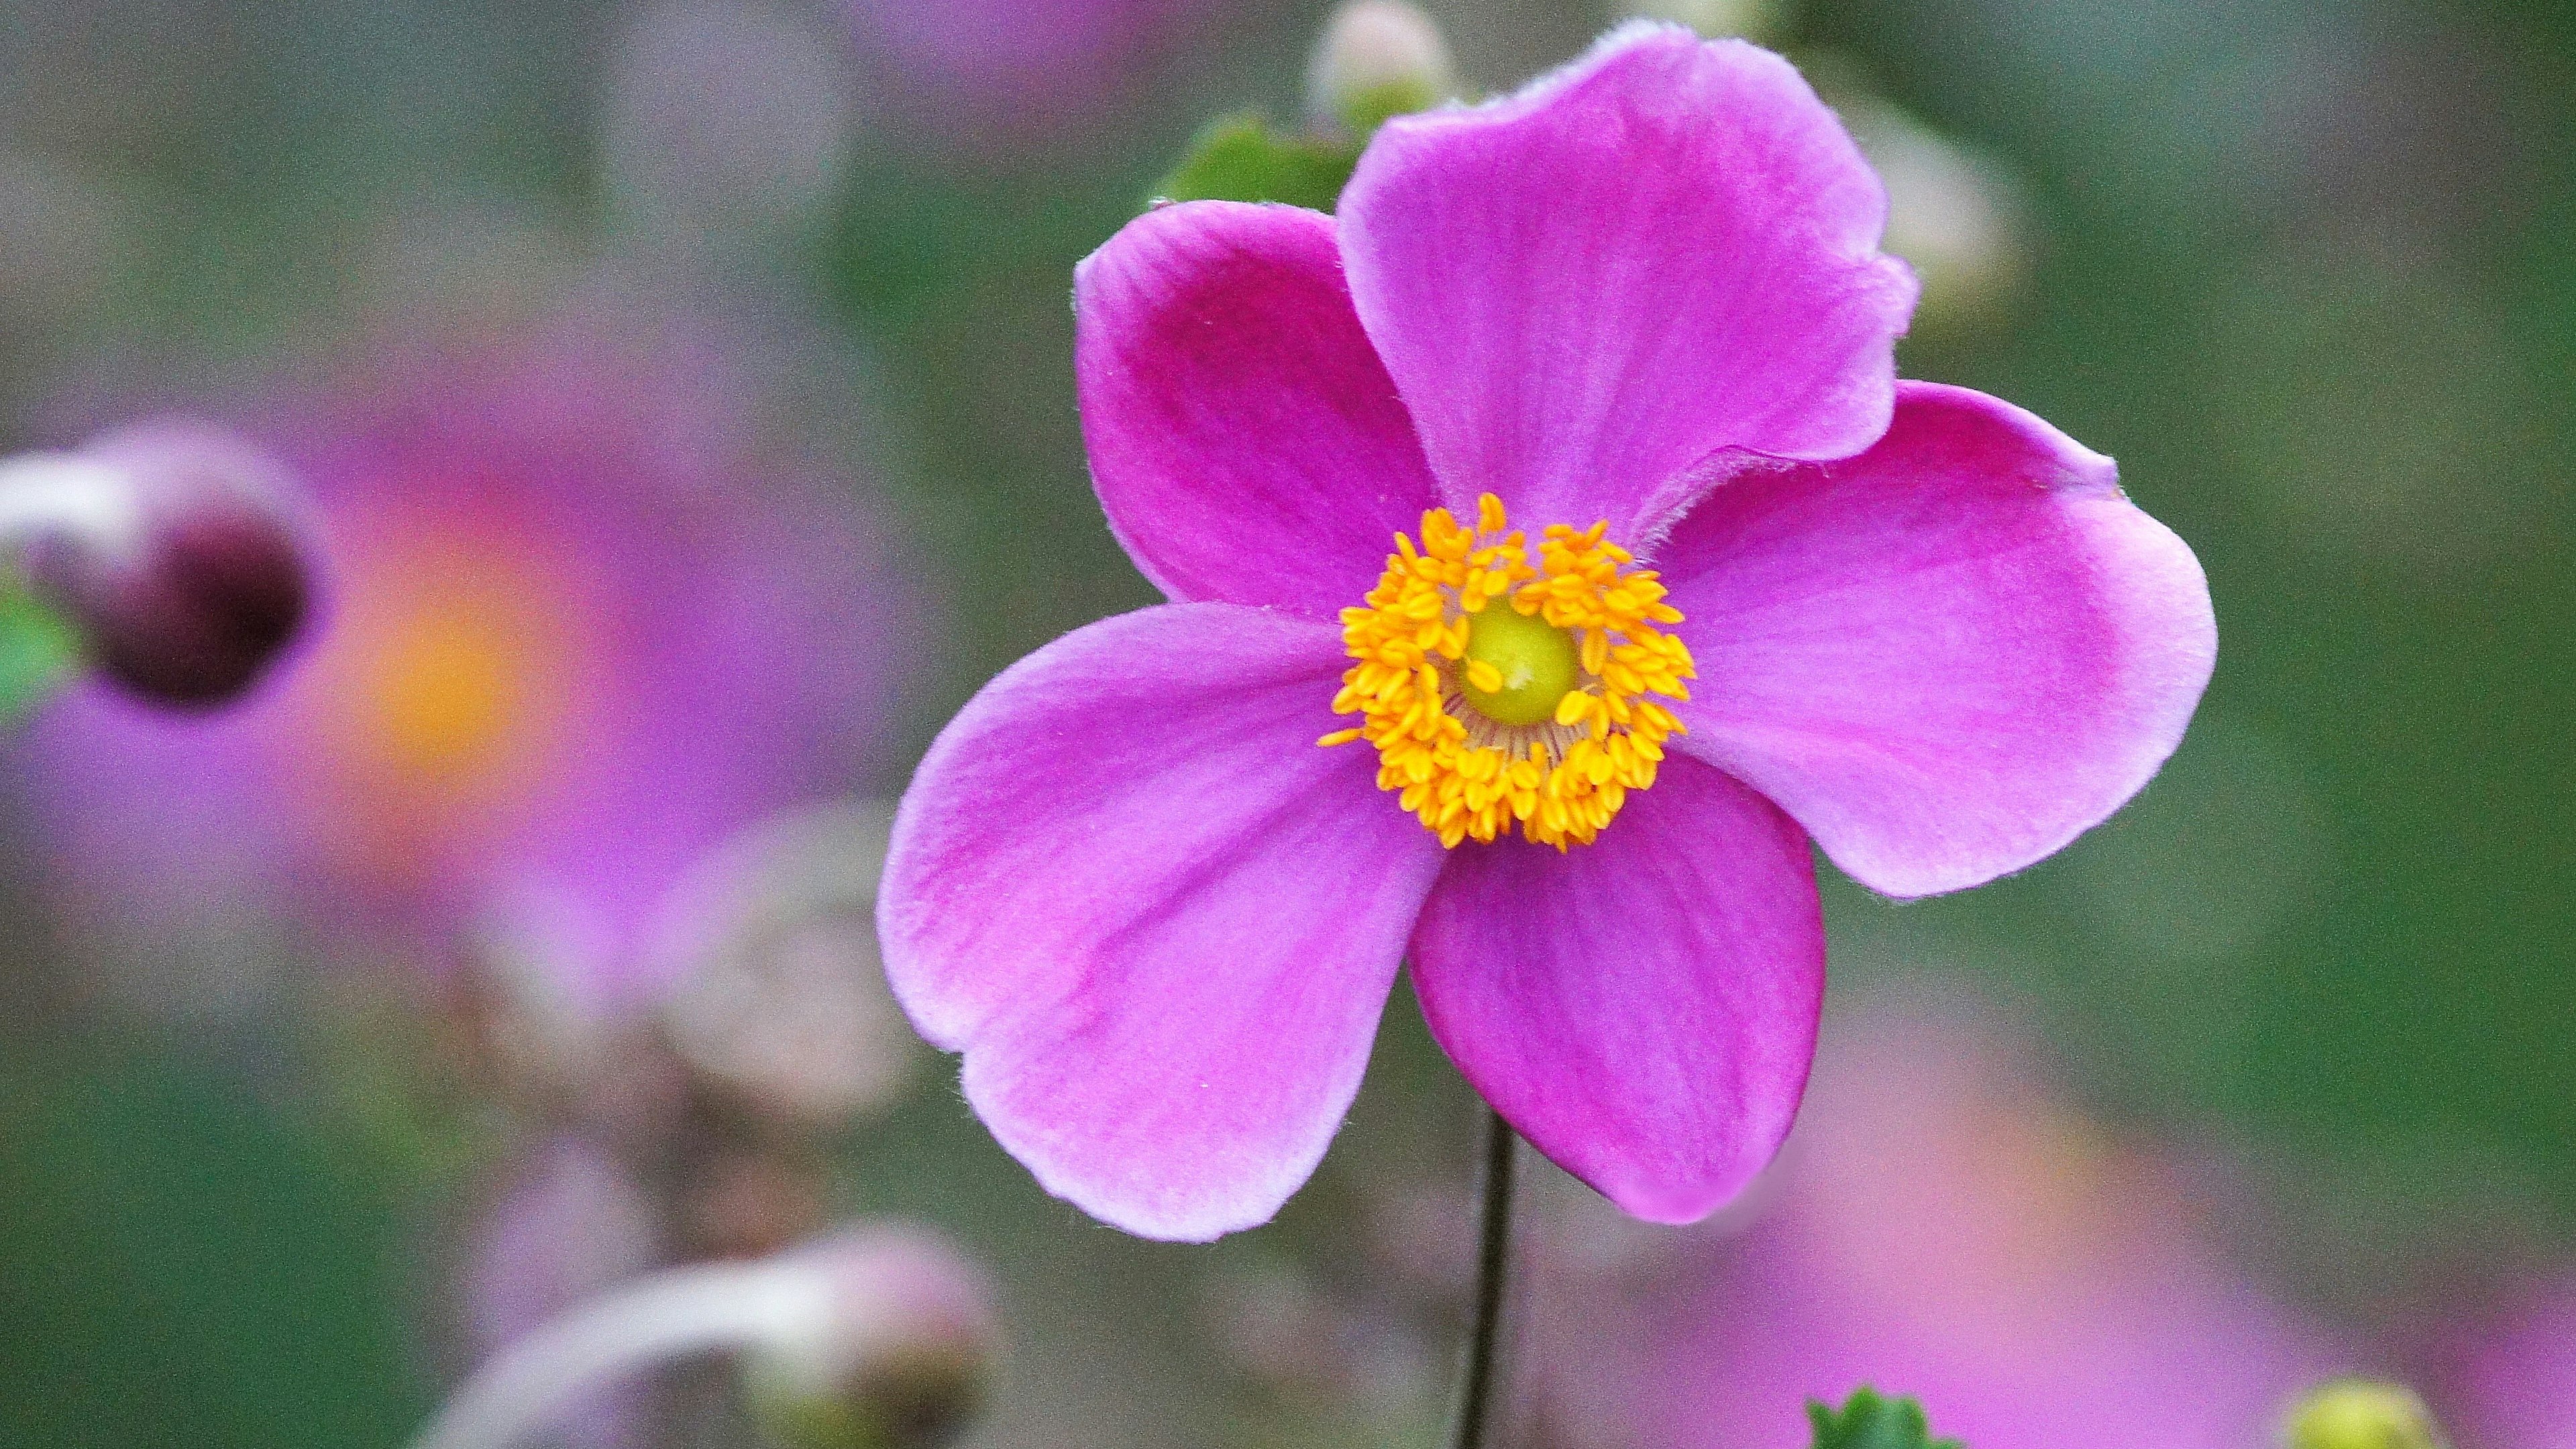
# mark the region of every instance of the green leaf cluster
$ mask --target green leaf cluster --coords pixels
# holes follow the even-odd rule
[[[1302,133],[1281,133],[1258,114],[1245,113],[1220,118],[1196,135],[1178,166],[1154,189],[1155,198],[1176,201],[1208,199],[1281,203],[1332,212],[1363,150],[1361,141]]]
[[[1910,1398],[1887,1399],[1866,1386],[1856,1390],[1838,1411],[1823,1402],[1811,1401],[1807,1409],[1814,1432],[1813,1449],[1964,1449],[1958,1440],[1930,1440],[1927,1419],[1919,1405]]]
[[[69,680],[81,663],[82,641],[72,624],[10,582],[0,582],[0,729],[14,725],[50,697]]]

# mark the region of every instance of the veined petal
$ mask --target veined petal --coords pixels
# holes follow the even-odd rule
[[[1713,768],[1676,756],[1596,842],[1564,852],[1511,840],[1454,851],[1413,936],[1414,979],[1430,1028],[1472,1084],[1539,1150],[1638,1218],[1690,1222],[1726,1203],[1772,1158],[1790,1128],[1814,1051],[1824,977],[1824,937],[1810,850],[1804,832],[1766,800]]]
[[[1395,532],[1412,529],[1437,495],[1412,424],[1350,304],[1331,217],[1283,206],[1198,202],[1158,208],[1130,223],[1076,270],[1077,370],[1085,436],[1095,485],[1114,532],[1142,571],[1176,601],[1211,600],[1286,607],[1325,620],[1357,601],[1383,565]]]
[[[1092,624],[1029,656],[986,687],[944,731],[922,762],[896,823],[878,914],[889,980],[917,1027],[936,1045],[964,1052],[964,1093],[998,1140],[1052,1191],[1106,1221],[1144,1236],[1201,1240],[1264,1221],[1311,1173],[1355,1093],[1407,933],[1442,861],[1437,841],[1376,791],[1368,752],[1317,748],[1343,661],[1336,632],[1327,625],[1224,603],[1158,607]]]
[[[2023,410],[1968,390],[1906,382],[1887,438],[1848,463],[1747,472],[1711,492],[1678,526],[1658,558],[1699,671],[1678,744],[1768,794],[1810,831],[1833,861],[1866,885],[1896,897],[1968,887],[2043,859],[2115,810],[2146,783],[2179,742],[2213,669],[2217,637],[2205,578],[2187,545],[2120,493],[2113,464]]]
[[[1379,131],[1341,200],[1342,245],[1356,308],[1403,395],[1452,508],[1490,489],[1528,526],[1609,520],[1611,536],[1636,544],[1670,521],[1704,484],[1695,467],[1725,447],[1803,459],[1843,458],[1868,447],[1887,427],[1894,381],[1893,351],[1917,292],[1909,270],[1877,251],[1886,209],[1884,190],[1839,122],[1785,59],[1740,42],[1704,42],[1676,26],[1636,25],[1613,32],[1587,58],[1504,102],[1395,119]]]

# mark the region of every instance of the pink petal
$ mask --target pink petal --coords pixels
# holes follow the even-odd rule
[[[999,1141],[1051,1191],[1108,1222],[1149,1237],[1201,1240],[1264,1221],[1310,1175],[1355,1093],[1407,933],[1441,863],[1438,841],[1373,787],[1375,755],[1363,745],[1318,749],[1343,661],[1337,631],[1317,622],[1220,603],[1158,607],[1089,625],[1026,658],[984,689],[941,734],[922,764],[898,816],[880,900],[879,926],[892,988],[926,1038],[964,1054],[964,1093]]]
[[[1668,521],[1705,485],[1695,466],[1729,446],[1803,460],[1844,457],[1866,448],[1888,425],[1895,344],[1917,291],[1909,270],[1877,252],[1886,206],[1883,189],[1840,124],[1784,59],[1741,42],[1704,43],[1678,27],[1643,25],[1616,30],[1587,58],[1503,103],[1397,119],[1378,133],[1341,200],[1342,244],[1357,310],[1400,389],[1453,505],[1494,490],[1523,525],[1609,521],[1614,535],[1635,545]]]
[[[1691,1222],[1729,1201],[1773,1156],[1789,1130],[1814,1052],[1824,977],[1824,940],[1811,851],[1798,826],[1756,793],[1699,762],[1675,756],[1594,843],[1565,853],[1512,840],[1454,850],[1412,940],[1415,981],[1430,1028],[1475,1087],[1542,1152],[1635,1216],[1662,1222]]]
[[[2118,492],[2113,465],[2022,410],[1964,389],[1905,383],[1887,438],[1849,463],[1748,473],[1714,490],[1678,527],[1659,558],[1699,671],[1680,746],[1765,792],[1807,828],[1837,865],[1877,891],[1911,897],[1970,886],[2043,859],[2107,816],[2144,785],[2178,743],[2212,671],[2217,638],[2206,583],[2190,549]]]
[[[1436,494],[1411,422],[1350,304],[1331,218],[1290,207],[1198,202],[1158,208],[1130,223],[1076,270],[1077,368],[1084,428],[1096,487],[1114,531],[1142,571],[1176,601],[1212,600],[1286,607],[1326,619],[1357,603],[1381,573],[1395,531],[1414,531]]]

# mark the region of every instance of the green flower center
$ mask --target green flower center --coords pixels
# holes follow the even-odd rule
[[[1458,681],[1461,693],[1477,710],[1500,725],[1529,726],[1551,722],[1561,699],[1576,687],[1581,677],[1578,645],[1571,631],[1551,625],[1539,616],[1518,613],[1507,600],[1496,600],[1468,618],[1469,632]]]

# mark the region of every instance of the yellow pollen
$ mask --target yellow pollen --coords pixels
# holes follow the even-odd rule
[[[1420,544],[1400,533],[1378,586],[1341,616],[1350,666],[1332,708],[1362,721],[1318,740],[1328,747],[1365,739],[1379,751],[1378,783],[1447,845],[1493,841],[1517,823],[1525,839],[1563,849],[1595,839],[1632,792],[1652,786],[1667,740],[1683,728],[1665,700],[1683,701],[1695,672],[1687,646],[1656,626],[1680,622],[1655,571],[1637,568],[1629,552],[1606,540],[1606,521],[1582,531],[1550,524],[1534,552],[1509,524],[1499,498],[1487,494],[1471,529],[1440,508],[1423,515]]]

